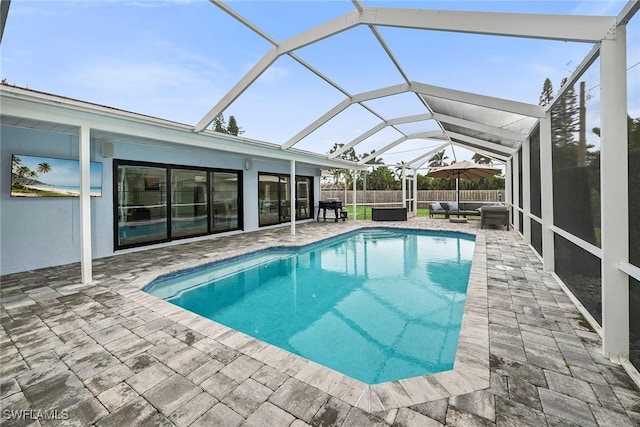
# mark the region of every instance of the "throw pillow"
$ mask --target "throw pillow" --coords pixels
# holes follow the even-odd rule
[[[449,210],[452,211],[458,211],[458,203],[456,202],[449,202]]]
[[[433,211],[440,210],[444,210],[440,202],[436,202],[431,204],[431,210]]]

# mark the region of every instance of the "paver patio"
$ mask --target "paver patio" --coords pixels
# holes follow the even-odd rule
[[[438,392],[439,380],[424,380],[422,388],[411,384],[364,388],[297,358],[140,292],[140,281],[179,265],[193,265],[275,245],[303,244],[362,226],[403,226],[439,229],[454,226],[441,219],[414,218],[405,223],[338,222],[298,224],[296,237],[285,227],[121,254],[94,261],[94,284],[80,285],[78,264],[1,276],[0,347],[0,394],[2,425],[69,425],[124,426],[143,425],[212,426],[274,426],[337,425],[348,426],[525,425],[640,426],[640,392],[622,368],[601,356],[599,335],[592,331],[553,277],[543,271],[540,260],[516,233],[502,230],[479,230],[477,221],[455,225],[455,229],[476,233],[486,241],[486,303],[482,310],[488,318],[488,333],[490,374],[486,385],[476,384],[476,391],[458,395],[450,391],[456,384],[445,384],[442,397],[407,406],[402,404],[417,393],[431,396],[426,390]],[[496,270],[495,265],[508,265],[512,270]],[[462,373],[459,382],[472,381]]]

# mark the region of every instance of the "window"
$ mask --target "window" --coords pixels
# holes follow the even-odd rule
[[[115,248],[119,249],[187,237],[240,229],[242,223],[240,216],[241,172],[135,162],[114,161],[115,190]]]
[[[260,173],[258,177],[259,226],[263,226],[283,223],[291,220],[291,195],[290,176]],[[313,214],[312,185],[312,178],[308,177],[296,176],[296,198],[295,207],[296,211],[295,215],[297,220],[312,218]]]

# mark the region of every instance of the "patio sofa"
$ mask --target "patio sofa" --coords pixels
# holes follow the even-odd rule
[[[464,217],[468,216],[479,215],[481,214],[480,209],[485,206],[489,206],[494,203],[472,202],[460,202],[456,209],[455,202],[436,202],[430,204],[429,210],[430,208],[429,216],[433,217],[434,214],[444,214],[447,220],[452,215],[459,215]]]

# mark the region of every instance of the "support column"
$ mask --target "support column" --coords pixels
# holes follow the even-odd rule
[[[79,199],[80,213],[81,276],[82,283],[92,283],[92,250],[91,243],[92,239],[91,218],[90,179],[90,128],[86,126],[81,126],[79,134],[79,157],[80,179],[80,195]]]
[[[414,176],[413,183],[413,211],[415,216],[417,217],[418,203],[418,178],[417,180],[418,171],[417,169],[413,169],[413,178]]]
[[[522,144],[522,185],[523,191],[522,195],[523,209],[524,212],[523,217],[523,232],[524,238],[527,244],[531,244],[531,219],[529,216],[531,212],[531,202],[530,169],[530,144],[528,139]]]
[[[296,168],[296,164],[295,160],[290,160],[290,183],[291,187],[290,196],[290,219],[291,223],[290,225],[291,231],[291,235],[295,235],[296,233],[295,225],[296,219],[297,202],[296,187],[296,177],[295,172]]]
[[[628,195],[628,146],[627,123],[626,27],[621,26],[616,29],[616,40],[602,40],[600,51],[601,145],[600,177],[601,195],[601,239],[602,257],[601,263],[602,285],[602,315],[603,355],[612,360],[627,359],[629,355],[629,291],[628,276],[618,268],[618,263],[629,261],[629,236]]]
[[[363,220],[367,219],[367,180],[368,169],[363,175]]]
[[[356,210],[357,206],[356,195],[357,197],[357,170],[354,169],[353,172],[353,201],[352,199],[353,205],[353,219],[356,220],[357,216]]]
[[[402,205],[406,210],[407,208],[407,185],[406,172],[405,174],[406,169],[402,166],[401,175],[402,201]]]
[[[511,158],[506,161],[505,166],[506,166],[505,173],[505,201],[508,206],[510,206],[509,211],[514,213],[513,206],[513,180],[512,176],[513,166],[512,167],[513,162],[513,158]],[[512,215],[510,223],[515,225],[515,221]]]
[[[513,155],[512,162],[513,179],[512,183],[513,195],[514,215],[513,222],[515,230],[519,232],[520,228],[519,202],[521,196],[519,192],[520,185],[519,184],[519,162],[520,150]]]
[[[555,257],[554,234],[550,227],[554,224],[553,189],[552,150],[552,141],[551,114],[548,110],[545,117],[540,119],[540,164],[541,186],[541,204],[542,236],[543,264],[544,270],[550,272],[555,270]]]

